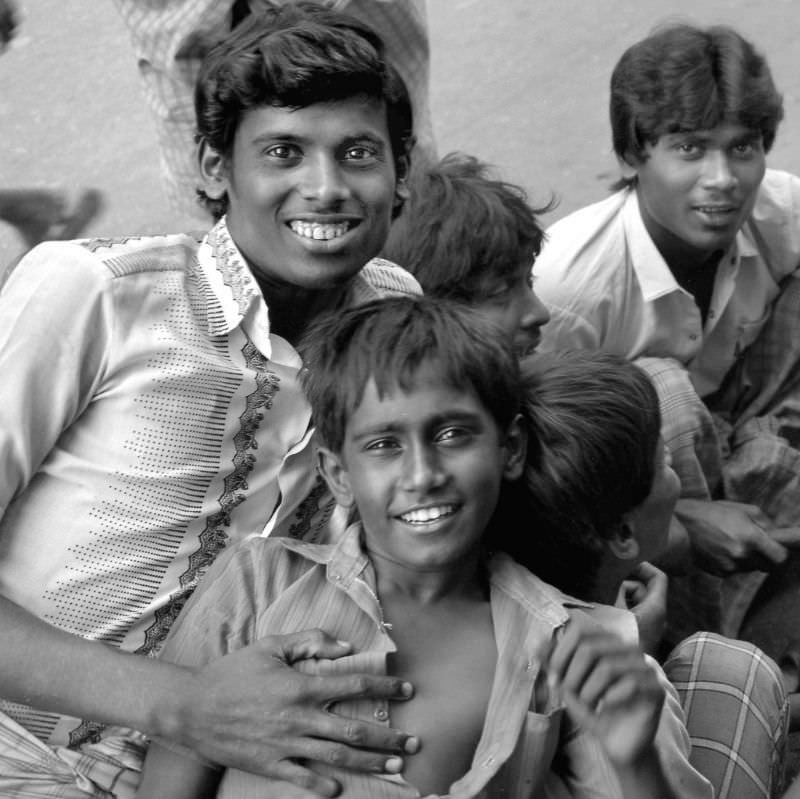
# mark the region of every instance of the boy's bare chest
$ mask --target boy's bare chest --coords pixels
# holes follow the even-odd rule
[[[420,738],[423,747],[418,755],[408,758],[404,776],[423,792],[445,793],[451,784],[468,770],[484,724],[497,658],[489,602],[455,609],[426,609],[413,615],[386,611],[393,624],[392,636],[399,650],[389,660],[389,673],[409,680],[416,688],[412,701],[392,704],[391,721],[393,727],[411,732]]]

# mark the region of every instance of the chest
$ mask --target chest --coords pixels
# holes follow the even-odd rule
[[[404,777],[423,791],[446,793],[450,785],[468,771],[483,728],[494,678],[497,656],[489,604],[483,603],[458,613],[435,611],[417,614],[394,622],[391,634],[397,646],[397,652],[389,657],[388,672],[410,681],[415,687],[414,698],[407,702],[393,703],[390,710],[392,727],[411,731],[424,742],[421,754],[408,759]]]

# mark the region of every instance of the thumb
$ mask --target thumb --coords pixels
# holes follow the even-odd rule
[[[766,563],[767,568],[784,562],[788,556],[788,552],[785,546],[777,540],[773,540],[774,533],[778,531],[772,531],[768,534],[766,533],[758,540],[758,548]],[[800,546],[800,539],[796,542]]]
[[[259,640],[258,645],[261,649],[289,665],[301,660],[310,659],[335,659],[349,654],[352,650],[352,645],[347,642],[337,640],[328,634],[318,629],[313,629],[282,635],[268,636]]]

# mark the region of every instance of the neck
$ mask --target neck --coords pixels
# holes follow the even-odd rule
[[[589,600],[601,604],[611,605],[615,604],[621,586],[630,571],[629,566],[616,558],[604,557],[596,574]]]
[[[280,336],[295,346],[314,320],[327,311],[335,309],[341,302],[349,287],[349,283],[333,287],[314,289],[299,287],[281,280],[258,273],[256,279],[260,287],[269,310],[270,331]]]
[[[642,220],[649,235],[678,282],[681,282],[681,275],[697,271],[716,267],[723,254],[723,250],[704,250],[693,246],[659,223],[648,211],[645,203],[639,194],[639,207]]]
[[[449,564],[445,567],[433,567],[426,569],[393,561],[379,553],[368,551],[369,556],[375,570],[378,593],[380,597],[401,596],[422,605],[427,605],[450,599],[475,598],[485,599],[488,594],[488,582],[483,558],[475,554],[457,564]]]

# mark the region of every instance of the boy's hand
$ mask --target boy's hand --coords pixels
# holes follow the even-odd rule
[[[648,562],[642,562],[622,584],[615,605],[630,610],[635,616],[639,633],[640,646],[644,652],[654,655],[658,652],[666,625],[668,580],[665,573]]]
[[[653,669],[648,665],[638,647],[626,644],[583,614],[575,612],[550,655],[549,676],[552,686],[561,692],[565,706],[577,724],[592,733],[600,740],[612,762],[619,767],[633,766],[652,753],[652,747],[664,700],[664,692]]]
[[[418,740],[388,727],[339,717],[326,710],[333,702],[365,696],[395,700],[410,698],[413,688],[399,679],[372,675],[310,676],[291,668],[292,663],[308,658],[338,658],[350,653],[350,647],[316,630],[281,636],[270,636],[195,671],[189,679],[189,693],[180,700],[177,723],[181,741],[211,761],[285,781],[310,791],[308,795],[335,796],[340,788],[334,780],[321,777],[296,761],[314,760],[367,772],[399,772],[402,767],[402,755],[417,752]]]

